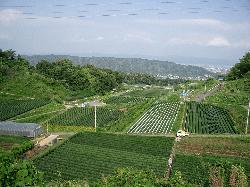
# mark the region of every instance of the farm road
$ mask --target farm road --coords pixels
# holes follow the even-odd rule
[[[210,90],[204,93],[202,93],[198,94],[196,98],[195,99],[196,102],[201,102],[207,97],[212,95],[219,90],[220,90],[223,85],[223,83],[220,83],[218,84]]]

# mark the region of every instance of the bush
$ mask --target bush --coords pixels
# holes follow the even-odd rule
[[[132,168],[120,168],[119,170],[118,168],[115,174],[115,175],[103,178],[101,182],[100,182],[95,185],[97,187],[113,187],[122,186],[129,187],[148,186],[153,187],[162,186],[166,186],[166,181],[163,179],[161,179],[157,178],[153,172],[149,170],[145,171]]]

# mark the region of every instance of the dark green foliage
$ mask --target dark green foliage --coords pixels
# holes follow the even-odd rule
[[[248,52],[239,60],[241,61],[233,66],[235,67],[231,68],[231,69],[227,76],[227,79],[230,80],[234,80],[242,78],[246,76],[250,77],[249,76],[250,66],[250,52]]]
[[[191,155],[177,154],[174,160],[173,169],[175,171],[181,171],[182,174],[184,179],[191,183],[195,184],[199,184],[203,186],[209,186],[209,168],[213,167],[217,167],[223,168],[224,172],[224,184],[228,185],[232,165],[241,165],[244,169],[245,167],[245,174],[247,175],[248,179],[248,184],[250,181],[250,158],[232,157],[203,155],[197,156],[199,155]]]
[[[33,148],[34,144],[33,142],[29,141],[22,143],[20,146],[14,147],[11,149],[11,151],[15,157],[21,156],[22,154],[29,150]]]
[[[49,103],[51,101],[44,99],[31,99],[27,100],[0,100],[1,101],[0,106],[0,120],[2,120],[3,121],[18,115],[33,109],[36,108],[37,108]]]
[[[26,160],[19,160],[15,159],[13,155],[11,153],[5,152],[1,152],[0,150],[0,186],[8,187],[25,186],[41,186],[42,184],[42,173],[38,171],[37,170],[32,164],[32,163]]]
[[[142,73],[154,75],[160,75],[164,76],[169,74],[178,76],[183,77],[194,77],[208,75],[214,75],[213,73],[203,68],[195,66],[187,65],[189,66],[177,64],[172,62],[155,60],[150,60],[138,58],[125,58],[103,57],[83,57],[64,55],[35,55],[31,56],[24,56],[24,58],[28,59],[32,64],[36,64],[43,59],[47,59],[46,60],[51,62],[60,60],[65,59],[69,59],[76,64],[83,65],[90,64],[100,68],[106,68],[111,69],[115,71],[119,71],[129,73]]]
[[[51,119],[48,123],[54,125],[52,124],[59,125],[81,125],[89,127],[94,127],[94,108],[87,107],[85,108],[72,108],[63,113],[58,115]],[[100,127],[105,127],[109,122],[117,120],[122,114],[123,113],[113,109],[112,109],[97,107],[97,126]]]
[[[133,167],[139,169],[149,169],[154,171],[159,176],[165,176],[167,158],[171,151],[174,139],[175,138],[159,137],[148,137],[136,136],[120,135],[100,133],[86,133],[79,133],[60,146],[37,159],[35,161],[36,166],[42,171],[44,171],[46,180],[54,180],[58,178],[58,173],[61,177],[60,178],[67,180],[78,179],[82,180],[86,179],[90,181],[96,181],[104,175],[105,176],[113,174],[115,169],[123,167]]]
[[[72,90],[83,90],[96,92],[102,94],[115,88],[121,83],[121,77],[119,73],[104,69],[100,69],[93,66],[92,65],[80,66],[73,65],[71,61],[67,60],[62,60],[51,63],[48,62],[44,60],[35,65],[38,72],[44,75],[59,81],[66,87]]]
[[[168,185],[166,186],[171,187],[192,187],[194,186],[188,183],[188,182],[183,179],[182,174],[180,171],[175,171],[171,177],[169,179],[167,183]]]
[[[29,65],[27,61],[22,58],[18,55],[17,57],[14,50],[9,50],[3,51],[1,48],[0,50],[0,82],[3,81],[5,76],[11,76],[15,75],[19,71],[29,68]]]
[[[207,104],[203,104],[195,102],[188,102],[187,105],[187,113],[186,117],[185,128],[189,131],[187,132],[207,134],[206,133],[210,134],[219,133],[236,133],[234,127],[234,123],[226,110],[217,106],[215,106]]]
[[[116,187],[120,186],[125,187],[141,187],[145,186],[152,187],[157,187],[166,186],[167,182],[163,179],[157,178],[153,172],[149,170],[140,170],[132,168],[118,168],[115,173],[114,175],[107,177],[103,178],[102,181],[94,185],[94,186],[99,187]]]

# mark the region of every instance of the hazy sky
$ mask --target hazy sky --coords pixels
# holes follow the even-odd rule
[[[167,59],[172,56],[191,57],[199,57],[228,59],[233,62],[238,59],[246,52],[250,50],[250,0],[188,0],[184,1],[144,0],[132,0],[134,1],[114,0],[105,1],[99,0],[94,1],[60,0],[23,0],[0,0],[0,48],[6,49],[11,48],[22,54],[67,54],[85,56],[97,55],[102,56],[128,56],[149,57],[163,59]]]

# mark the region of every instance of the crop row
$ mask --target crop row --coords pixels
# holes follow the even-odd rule
[[[169,94],[169,90],[164,89],[160,88],[150,88],[148,89],[134,90],[126,93],[122,95],[126,96],[139,97],[144,97],[149,98],[158,97],[162,96],[167,95]]]
[[[128,133],[162,133],[166,134],[171,132],[174,122],[178,114],[178,112],[180,104],[177,102],[170,103],[166,103],[162,102],[163,103],[157,103],[152,106],[147,112],[143,114],[139,120],[128,130]]]
[[[109,104],[115,104],[128,103],[126,104],[135,103],[139,103],[145,101],[145,98],[141,97],[132,97],[126,96],[128,97],[124,96],[115,96],[111,97],[104,101]]]
[[[83,125],[89,127],[94,127],[94,116],[95,116],[94,112],[94,108],[90,107],[78,108],[75,107],[70,109],[63,113],[51,119],[48,123],[54,125],[52,124],[59,125],[70,125],[68,126],[75,125]],[[109,123],[110,121],[114,121],[118,119],[118,118],[123,113],[117,110],[105,108],[97,108],[97,126],[99,127],[103,127]]]
[[[248,182],[250,182],[250,160],[249,158],[229,157],[217,156],[209,155],[211,156],[206,155],[200,156],[195,155],[191,155],[177,154],[174,160],[173,167],[173,173],[176,171],[180,171],[182,174],[183,178],[193,184],[197,184],[203,186],[209,186],[209,167],[212,165],[219,165],[229,169],[225,172],[229,172],[232,165],[240,165],[245,168],[245,172],[248,178]],[[228,186],[228,183],[224,185]],[[228,177],[228,173],[227,174],[226,176]]]
[[[226,110],[222,108],[216,106],[205,104],[198,103],[194,102],[191,102],[187,103],[187,113],[186,118],[185,127],[189,132],[196,133],[235,133],[234,124],[230,116]]]
[[[40,107],[49,103],[50,102],[49,100],[39,99],[34,99],[30,100],[11,100],[1,101],[0,106],[0,120],[3,121],[8,119],[26,112],[33,109]]]
[[[39,170],[43,171],[45,175],[45,179],[49,181],[50,180],[60,178],[68,180],[77,179],[86,179],[90,181],[94,181],[100,179],[104,175],[106,176],[112,174],[116,168],[123,167],[134,167],[140,169],[144,169],[148,168],[153,170],[157,175],[162,176],[165,174],[166,169],[167,155],[169,154],[173,144],[173,138],[159,137],[145,137],[137,136],[119,135],[99,133],[86,133],[79,133],[63,144],[42,157],[35,160],[35,164]],[[149,148],[145,146],[149,144]]]

